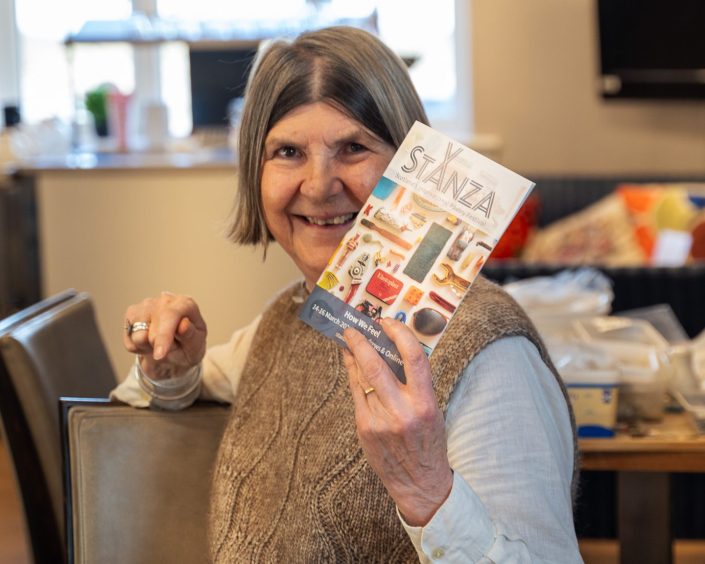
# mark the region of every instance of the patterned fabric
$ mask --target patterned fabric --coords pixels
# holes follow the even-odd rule
[[[284,291],[264,313],[253,342],[216,463],[211,500],[210,543],[213,562],[418,562],[418,557],[397,516],[394,503],[366,461],[356,435],[354,412],[340,347],[299,320],[301,283]],[[535,343],[547,364],[553,368],[537,333],[520,308],[499,287],[479,277],[461,304],[431,358],[434,388],[444,414],[454,387],[468,362],[485,346],[503,336],[524,335]],[[565,389],[553,370],[565,395]]]

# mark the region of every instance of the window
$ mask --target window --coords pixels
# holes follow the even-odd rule
[[[308,21],[313,25],[320,21],[330,21],[342,18],[362,19],[376,11],[380,37],[400,55],[414,59],[410,73],[434,126],[455,137],[468,140],[472,131],[470,94],[469,9],[467,0],[435,0],[432,9],[427,1],[373,0],[329,0],[314,2],[303,0],[260,0],[256,2],[224,3],[220,0],[200,0],[196,4],[190,0],[157,0],[157,10],[162,18],[192,23],[215,33],[227,27],[229,22],[256,35],[260,28],[270,29],[279,25],[284,29],[293,22]],[[178,88],[165,88],[176,93]],[[277,14],[276,21],[272,21],[272,14]]]
[[[33,122],[54,116],[68,120],[72,117],[77,100],[89,89],[97,86],[104,82],[112,82],[123,91],[128,92],[134,88],[133,68],[131,48],[125,44],[96,45],[94,49],[77,49],[64,47],[63,42],[67,35],[78,30],[86,19],[120,19],[129,16],[131,9],[130,0],[63,0],[59,3],[48,0],[15,0],[19,48],[19,85],[21,113],[24,121]]]
[[[468,2],[464,0],[437,0],[431,9],[428,2],[391,0],[307,0],[259,0],[255,2],[223,2],[219,0],[150,0],[161,20],[215,36],[236,22],[238,28],[255,32],[264,28],[275,34],[291,29],[292,22],[314,25],[322,20],[329,21],[341,18],[363,18],[376,11],[379,33],[383,40],[401,55],[414,60],[410,72],[434,126],[453,136],[468,139],[472,130],[470,90],[469,21]],[[140,82],[134,75],[144,76],[137,50],[146,48],[119,42],[64,46],[66,36],[79,30],[86,20],[119,20],[131,17],[134,0],[62,0],[14,0],[16,9],[20,104],[24,121],[35,122],[55,115],[69,121],[88,90],[107,82],[114,84],[120,91],[130,94]],[[184,44],[167,42],[150,48],[159,55],[147,59],[147,69],[153,74],[163,101],[169,109],[171,134],[178,136],[187,135],[191,129],[191,119],[188,65],[188,50]]]

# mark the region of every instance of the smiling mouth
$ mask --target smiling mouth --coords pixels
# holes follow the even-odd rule
[[[350,221],[356,217],[357,213],[349,213],[346,214],[329,218],[321,218],[310,216],[303,216],[310,224],[319,226],[336,225],[341,225],[346,223]]]

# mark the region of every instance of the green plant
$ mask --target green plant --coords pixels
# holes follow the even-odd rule
[[[105,136],[108,134],[107,111],[107,91],[104,87],[100,87],[87,92],[85,98],[85,104],[86,108],[93,116],[97,134],[100,136]]]

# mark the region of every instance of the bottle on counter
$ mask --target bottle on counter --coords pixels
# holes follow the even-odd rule
[[[75,152],[95,152],[97,144],[97,138],[95,120],[92,113],[86,108],[83,100],[77,100],[76,107],[72,124],[72,147]]]
[[[20,115],[20,111],[18,105],[7,105],[3,107],[4,127],[0,132],[0,166],[15,160],[15,156],[12,150],[11,137],[14,130],[21,122]]]

